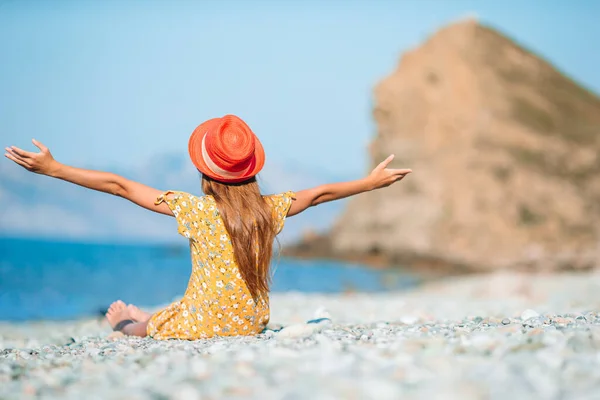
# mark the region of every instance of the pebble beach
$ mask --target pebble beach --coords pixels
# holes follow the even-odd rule
[[[272,295],[271,329],[255,337],[217,338],[195,342],[165,341],[127,337],[113,333],[102,318],[60,322],[0,323],[0,399],[44,398],[49,399],[442,399],[600,399],[600,273],[545,275],[499,273],[491,275],[465,277],[427,283],[413,290],[399,293],[317,295],[298,293],[276,293]],[[305,321],[322,317],[321,322],[307,325]]]

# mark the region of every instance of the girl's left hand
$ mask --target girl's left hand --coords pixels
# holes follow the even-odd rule
[[[386,168],[391,162],[394,158],[394,155],[390,155],[390,156],[379,164],[371,173],[367,178],[370,182],[372,189],[378,189],[392,185],[392,184],[401,180],[407,175],[413,171],[410,169],[392,169]]]
[[[33,144],[40,149],[40,152],[36,153],[25,151],[14,146],[5,148],[6,151],[5,156],[6,157],[29,171],[40,174],[46,175],[50,175],[54,170],[58,168],[58,163],[54,159],[47,147],[34,139],[31,140]]]

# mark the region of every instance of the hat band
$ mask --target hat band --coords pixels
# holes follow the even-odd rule
[[[248,166],[245,170],[239,171],[228,171],[224,170],[216,165],[209,155],[206,149],[205,141],[206,137],[206,133],[202,139],[202,146],[201,144],[203,158],[207,166],[214,174],[227,178],[238,178],[243,176],[251,169],[252,165]]]

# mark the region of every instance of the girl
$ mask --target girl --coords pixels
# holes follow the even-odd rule
[[[34,139],[33,143],[41,151],[35,154],[13,146],[6,149],[6,157],[30,171],[60,179],[95,190],[119,196],[151,211],[175,217],[178,225],[178,232],[189,240],[192,264],[192,271],[186,292],[181,300],[152,315],[119,300],[111,305],[106,316],[113,329],[129,335],[148,336],[157,339],[199,339],[213,336],[252,335],[263,331],[269,320],[269,270],[275,236],[281,232],[286,217],[298,214],[312,206],[388,186],[404,178],[411,170],[386,168],[393,158],[393,154],[376,167],[367,178],[349,182],[323,185],[295,193],[291,191],[266,197],[261,194],[255,177],[264,165],[265,155],[262,145],[247,124],[234,115],[209,120],[199,125],[190,136],[188,149],[191,160],[202,175],[202,197],[175,191],[160,191],[111,173],[79,169],[61,164],[54,160],[48,148]]]

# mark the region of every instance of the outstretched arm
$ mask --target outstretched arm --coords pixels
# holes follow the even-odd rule
[[[152,211],[168,215],[173,215],[167,204],[163,203],[155,206],[154,202],[162,192],[158,190],[130,180],[116,174],[105,172],[81,169],[61,164],[53,158],[47,147],[34,139],[33,144],[41,150],[37,153],[28,152],[14,146],[6,149],[5,156],[19,165],[32,172],[60,179],[91,189],[122,197],[142,207]]]
[[[394,183],[400,180],[413,171],[409,169],[388,169],[387,166],[393,160],[394,156],[390,155],[387,159],[382,162],[365,178],[354,181],[322,185],[311,189],[303,190],[296,193],[296,197],[291,206],[287,216],[292,216],[300,213],[308,208],[319,204],[344,198],[365,192],[389,186]]]

